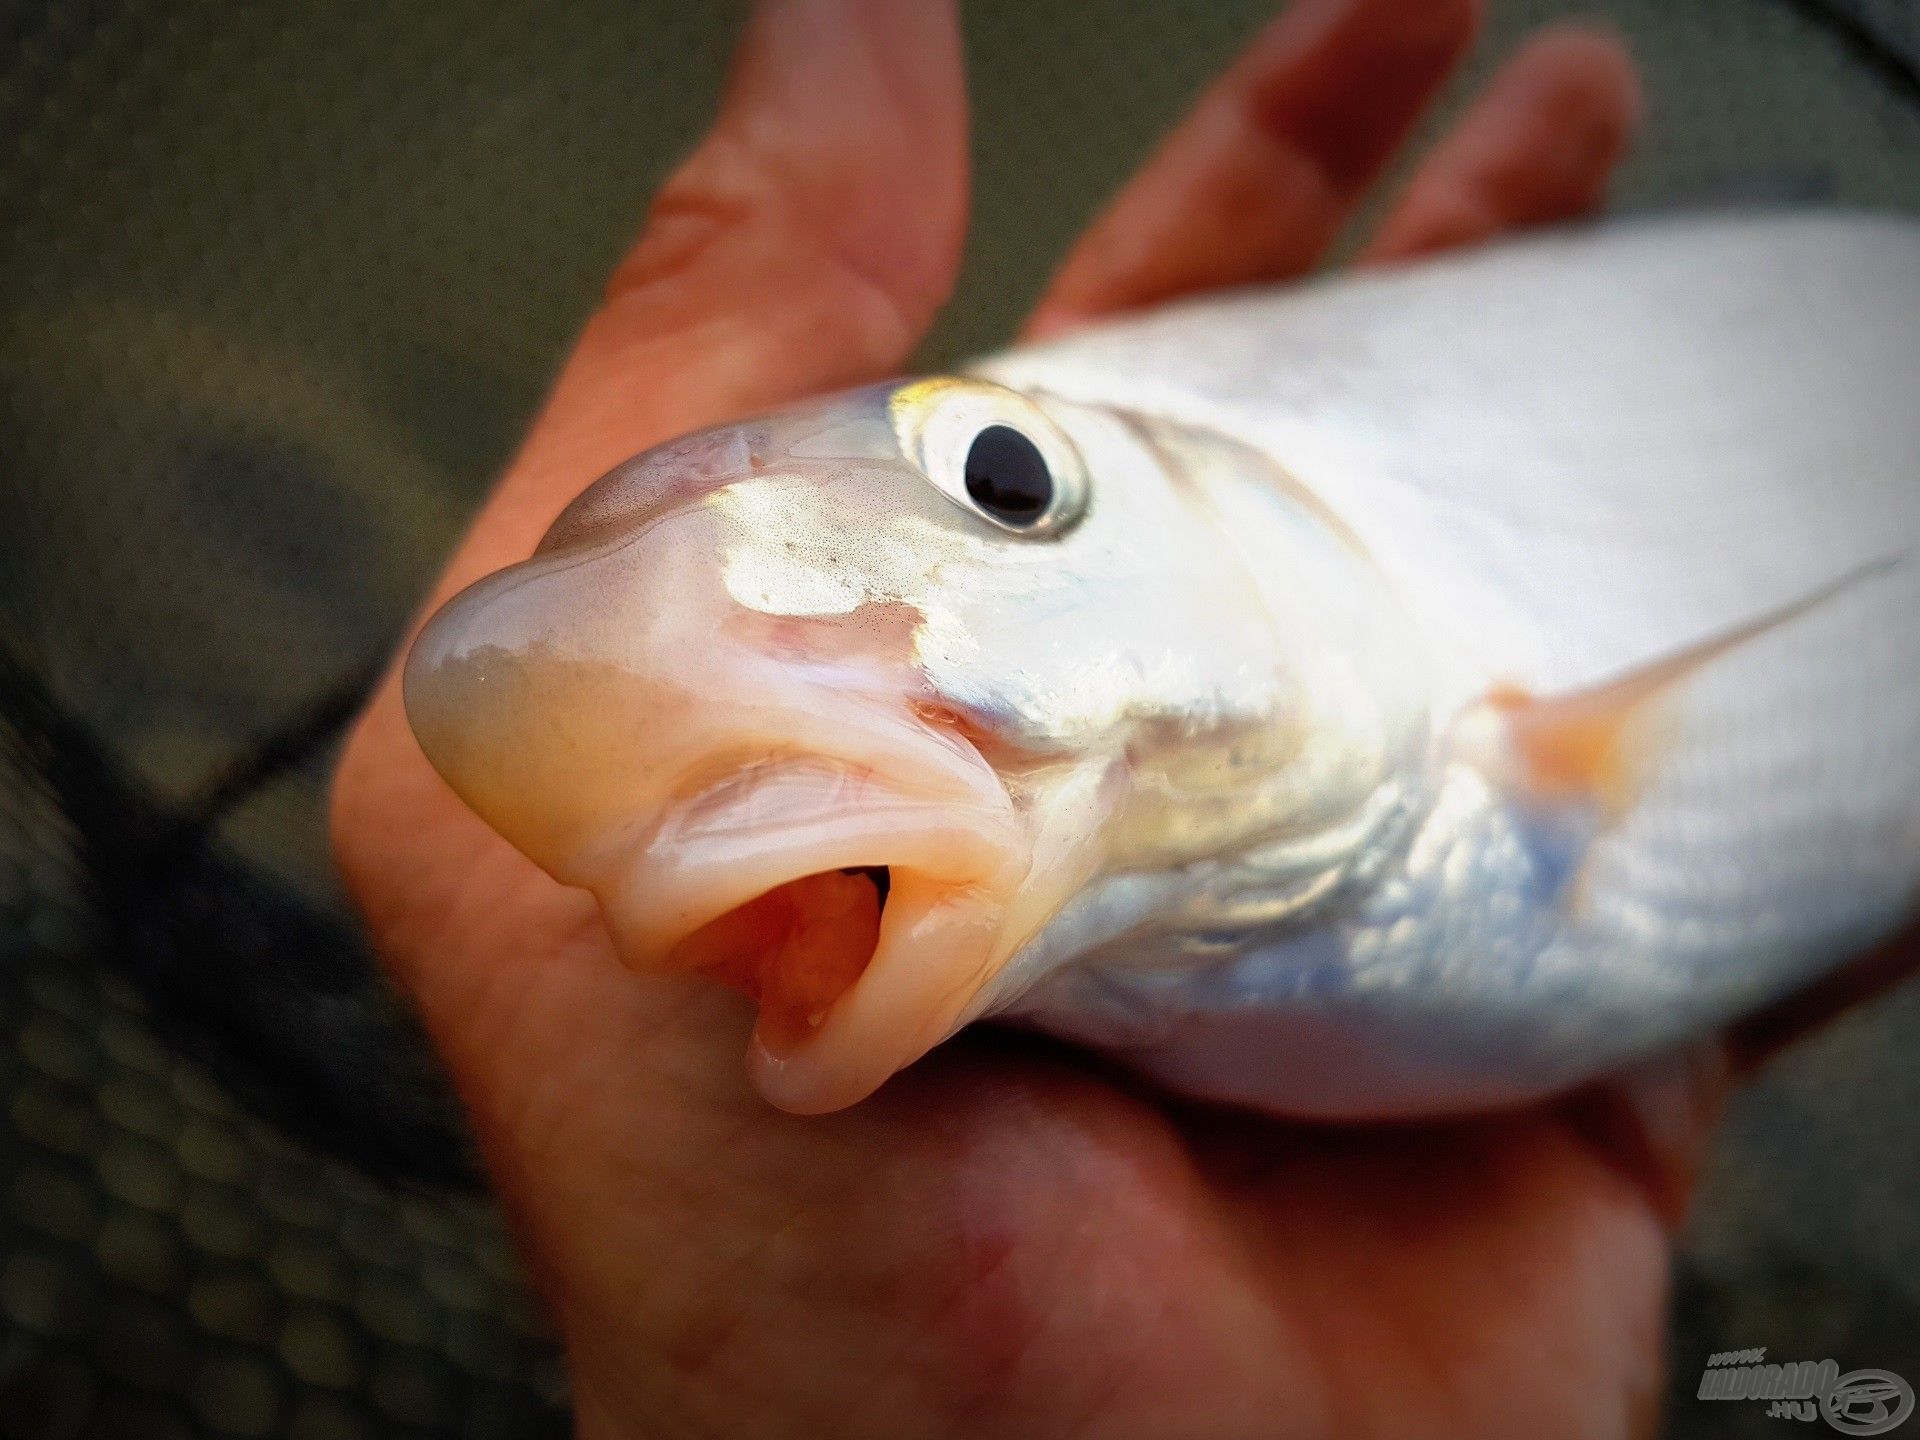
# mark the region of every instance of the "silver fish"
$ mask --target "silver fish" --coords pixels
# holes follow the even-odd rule
[[[1213,297],[981,361],[958,375],[873,387],[693,436],[637,457],[585,491],[527,561],[472,586],[428,623],[408,660],[407,713],[430,761],[475,811],[558,880],[592,890],[628,963],[710,970],[761,1002],[748,1068],[770,1101],[800,1112],[851,1104],[966,1023],[998,1015],[1104,1048],[1187,1093],[1298,1115],[1376,1117],[1461,1112],[1546,1095],[1697,1035],[1800,987],[1899,929],[1914,910],[1920,865],[1920,225],[1860,215],[1672,219],[1522,241],[1394,271]]]

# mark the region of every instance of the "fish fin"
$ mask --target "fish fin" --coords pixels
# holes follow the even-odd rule
[[[1615,820],[1634,805],[1663,748],[1665,702],[1701,671],[1739,649],[1794,622],[1853,589],[1906,563],[1912,556],[1904,553],[1872,562],[1811,593],[1727,630],[1596,684],[1558,695],[1538,696],[1518,686],[1494,686],[1482,703],[1501,723],[1505,779],[1531,800],[1593,808],[1603,820]]]

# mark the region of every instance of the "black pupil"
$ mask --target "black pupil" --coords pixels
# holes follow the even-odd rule
[[[1036,445],[1017,429],[996,424],[980,431],[970,447],[964,468],[967,493],[984,511],[1010,524],[1030,524],[1038,520],[1053,502],[1053,481],[1046,462]]]

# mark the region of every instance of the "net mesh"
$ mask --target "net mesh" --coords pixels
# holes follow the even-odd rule
[[[337,730],[508,450],[657,181],[709,113],[735,17],[729,8],[643,2],[234,7],[214,0],[97,0],[0,15],[0,460],[0,1436],[523,1436],[565,1432],[560,1376],[430,1060],[362,948],[328,876],[320,805]],[[1920,1333],[1920,1142],[1910,1124],[1920,1071],[1898,1040],[1920,1006],[1911,989],[1793,1057],[1732,1117],[1683,1258],[1674,1373],[1688,1395],[1707,1351],[1751,1344],[1899,1369]],[[1651,100],[1651,138],[1622,180],[1623,205],[1806,196],[1920,211],[1920,9],[1908,0],[1618,0],[1584,7],[1624,30],[1642,60]],[[930,363],[987,347],[1006,334],[1079,224],[1269,9],[1257,0],[1035,0],[967,8],[980,191],[963,285],[926,349]],[[1523,28],[1563,11],[1553,0],[1504,0],[1471,78],[1482,77]],[[1678,1408],[1675,1429],[1764,1419]]]

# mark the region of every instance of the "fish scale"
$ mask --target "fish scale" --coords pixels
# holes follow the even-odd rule
[[[625,960],[733,975],[745,932],[763,1015],[748,1061],[763,1094],[796,1111],[848,1105],[967,1022],[1009,1018],[1107,1049],[1191,1094],[1294,1114],[1370,1118],[1472,1111],[1547,1095],[1697,1036],[1811,983],[1907,923],[1920,864],[1920,225],[1863,215],[1670,218],[1527,239],[1398,269],[1182,303],[931,379],[834,395],[640,456],[589,491],[528,561],[471,587],[428,625],[407,664],[407,711],[428,756],[468,804],[558,879],[594,891]],[[833,931],[824,871],[887,875],[880,929]],[[761,897],[781,890],[795,912],[822,915],[803,948],[781,927],[739,927]],[[806,997],[804,1025],[768,996]]]
[[[1920,368],[1920,252],[1911,222],[1870,216],[1660,219],[1495,247],[1392,271],[1172,305],[1145,318],[982,362],[979,372],[1005,383],[1221,429],[1271,454],[1343,517],[1415,602],[1437,601],[1453,632],[1492,620],[1474,659],[1536,689],[1572,688],[1796,598],[1920,538],[1920,422],[1912,404]]]
[[[1000,381],[1225,430],[1277,456],[1359,534],[1447,653],[1463,694],[1514,679],[1545,692],[1593,683],[1920,543],[1920,237],[1904,222],[1825,217],[1667,222],[1542,242],[1292,294],[1201,302],[981,367]],[[1675,701],[1674,738],[1631,814],[1580,845],[1582,905],[1570,915],[1538,887],[1547,849],[1526,800],[1456,776],[1477,798],[1437,803],[1401,867],[1373,893],[1314,928],[1243,941],[1241,958],[1176,986],[1156,976],[1155,1013],[1059,979],[1020,1002],[1036,1023],[1115,1048],[1191,1091],[1288,1110],[1342,1115],[1447,1111],[1526,1099],[1615,1067],[1791,991],[1900,925],[1920,878],[1920,562],[1900,564],[1703,671]],[[1121,984],[1149,968],[1134,957],[1109,961]]]

